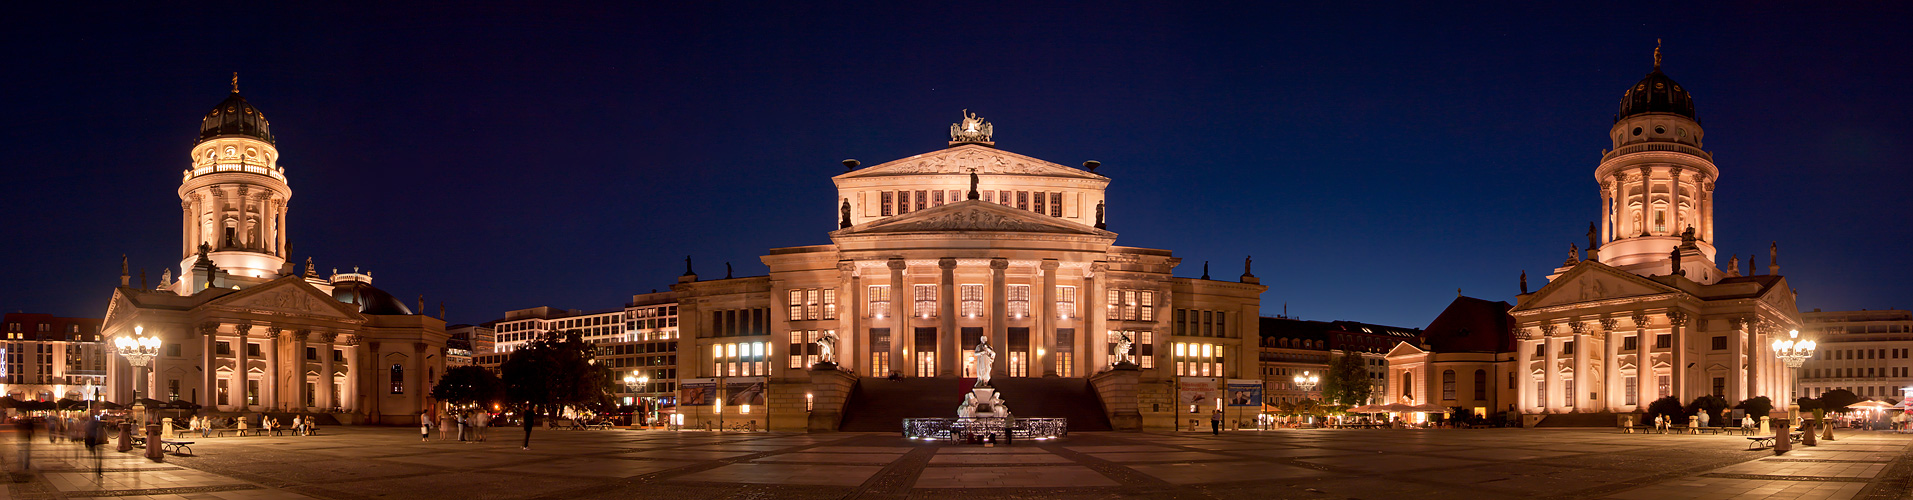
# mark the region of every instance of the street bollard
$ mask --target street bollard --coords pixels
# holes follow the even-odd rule
[[[132,422],[121,422],[120,429],[119,441],[117,445],[116,450],[123,453],[131,451],[132,447],[131,443],[132,435]]]
[[[159,424],[149,424],[146,428],[146,444],[145,457],[156,462],[164,462],[161,445],[161,429]]]
[[[1781,455],[1791,450],[1790,438],[1791,439],[1790,430],[1785,426],[1775,426],[1775,443],[1773,449],[1775,455]]]

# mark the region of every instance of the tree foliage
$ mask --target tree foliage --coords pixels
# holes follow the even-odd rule
[[[572,330],[561,334],[547,333],[515,350],[501,366],[506,395],[509,400],[531,412],[547,413],[561,407],[602,403],[609,398],[613,383],[609,369],[594,362],[593,348],[583,341],[580,332]]]
[[[1327,402],[1351,407],[1368,404],[1372,391],[1372,380],[1361,355],[1351,351],[1345,351],[1332,362],[1322,381],[1322,398]]]
[[[1683,406],[1675,396],[1669,396],[1655,400],[1649,404],[1643,422],[1652,422],[1655,416],[1663,415],[1667,416],[1676,424],[1682,424],[1686,422],[1687,418],[1686,412]]]
[[[448,369],[431,391],[431,396],[437,400],[458,405],[485,404],[501,401],[505,395],[505,387],[502,380],[485,368],[477,366],[461,366]]]
[[[1734,409],[1744,410],[1748,414],[1757,418],[1764,418],[1770,415],[1775,408],[1773,402],[1767,396],[1760,396],[1745,400],[1734,406]]]
[[[1729,404],[1723,397],[1712,395],[1705,395],[1695,399],[1685,407],[1686,412],[1691,413],[1706,412],[1710,424],[1717,426],[1725,425],[1721,417],[1722,411],[1729,408]]]
[[[1819,406],[1827,411],[1839,413],[1845,413],[1853,410],[1847,408],[1846,406],[1863,401],[1854,393],[1845,389],[1836,389],[1823,393],[1818,399]]]

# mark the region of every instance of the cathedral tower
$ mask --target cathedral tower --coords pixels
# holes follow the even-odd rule
[[[202,254],[234,281],[265,281],[287,273],[286,206],[292,194],[284,175],[266,117],[239,94],[236,75],[232,93],[203,117],[199,138],[189,152],[190,160],[178,191],[183,214],[181,276],[191,275]],[[181,290],[189,294],[198,290]]]
[[[1594,176],[1601,189],[1602,204],[1598,261],[1640,275],[1669,274],[1673,269],[1673,252],[1681,253],[1681,268],[1689,278],[1709,284],[1723,277],[1715,262],[1713,202],[1712,196],[1718,172],[1710,153],[1702,149],[1704,132],[1697,119],[1691,94],[1661,71],[1661,56],[1658,46],[1654,53],[1654,68],[1646,77],[1625,91],[1610,134],[1613,149],[1605,151]]]

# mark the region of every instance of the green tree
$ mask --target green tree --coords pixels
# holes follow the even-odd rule
[[[1357,353],[1345,351],[1332,361],[1326,374],[1322,378],[1322,399],[1327,402],[1349,407],[1367,404],[1372,394],[1372,380],[1362,357]]]
[[[1687,420],[1686,412],[1676,397],[1668,396],[1656,400],[1650,403],[1644,416],[1643,423],[1651,423],[1656,416],[1668,416],[1671,424],[1678,425],[1685,424]]]
[[[1815,410],[1815,416],[1820,425],[1825,428],[1822,439],[1830,441],[1835,440],[1833,434],[1833,426],[1828,424],[1824,418],[1826,412],[1845,413],[1851,411],[1847,406],[1863,400],[1854,393],[1845,389],[1835,389],[1824,393],[1814,402],[1819,406]]]
[[[434,399],[456,405],[485,405],[502,400],[505,395],[505,387],[503,381],[487,369],[477,366],[461,366],[448,369],[431,391],[431,395]]]
[[[1723,397],[1712,395],[1706,395],[1697,398],[1688,404],[1685,409],[1688,413],[1695,414],[1699,412],[1706,412],[1710,423],[1714,426],[1724,426],[1721,417],[1721,412],[1729,407],[1728,403]]]
[[[564,407],[601,404],[610,397],[613,382],[609,369],[595,362],[593,348],[583,341],[580,331],[572,330],[562,334],[547,333],[515,350],[501,366],[506,397],[525,411],[525,446],[529,447],[530,433],[538,415],[548,415]]]
[[[1775,409],[1772,400],[1765,396],[1760,396],[1745,400],[1733,407],[1744,411],[1749,415],[1757,419],[1765,418]]]

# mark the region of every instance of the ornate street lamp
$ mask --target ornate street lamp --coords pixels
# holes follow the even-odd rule
[[[1797,398],[1798,368],[1808,359],[1812,357],[1816,347],[1816,342],[1809,339],[1799,339],[1799,333],[1797,329],[1789,331],[1789,338],[1775,341],[1772,345],[1775,354],[1791,371],[1792,381],[1788,404],[1794,403]],[[1791,430],[1793,418],[1793,406],[1789,406],[1789,421],[1775,431],[1776,439],[1776,453],[1787,451],[1790,447],[1788,438]],[[1809,439],[1813,431],[1809,428],[1806,432]]]
[[[1305,392],[1305,397],[1307,397],[1306,393],[1311,391],[1319,384],[1319,376],[1307,371],[1302,372],[1304,373],[1294,376],[1293,381],[1294,385]]]
[[[149,337],[143,335],[143,326],[136,326],[134,335],[129,337],[124,335],[116,337],[113,342],[114,352],[127,359],[129,363],[135,367],[135,377],[133,385],[134,399],[139,399],[139,387],[145,379],[144,374],[138,373],[145,368],[158,353],[162,341],[156,336]]]

